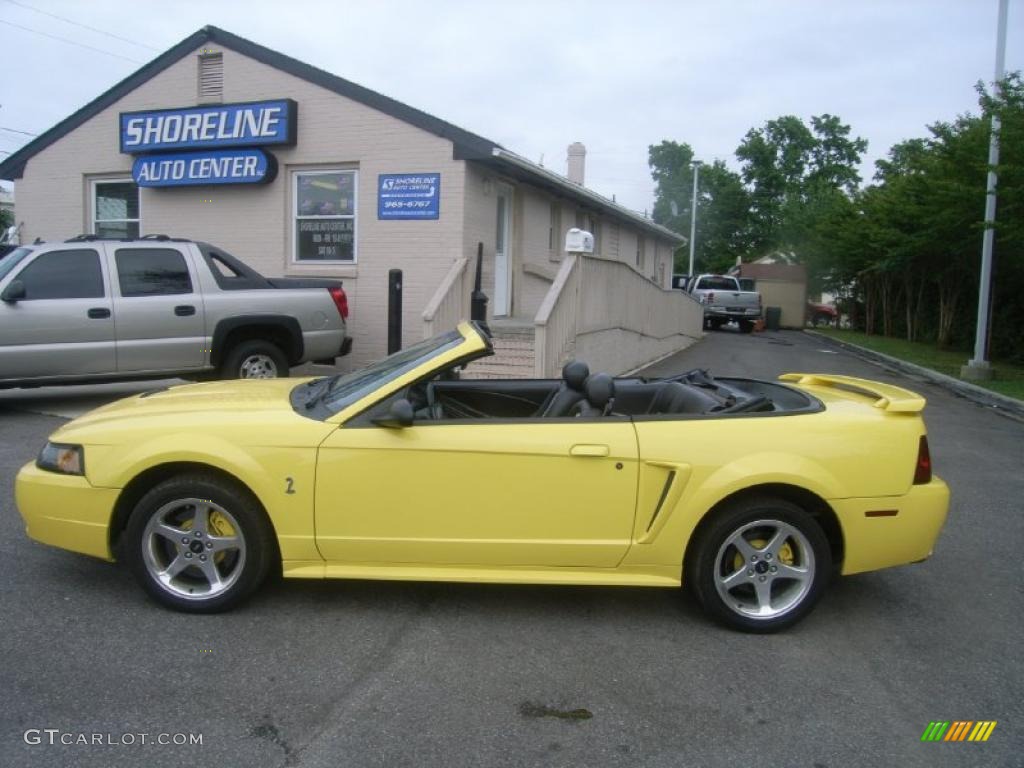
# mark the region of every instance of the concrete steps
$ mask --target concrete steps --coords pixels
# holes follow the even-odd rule
[[[467,366],[465,378],[493,379],[534,378],[535,342],[534,328],[521,326],[510,327],[492,326],[492,342],[495,354]]]

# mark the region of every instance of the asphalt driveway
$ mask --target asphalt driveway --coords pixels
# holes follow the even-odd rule
[[[0,402],[0,547],[6,577],[1,591],[0,766],[18,766],[546,766],[1021,766],[1024,675],[1021,671],[1024,426],[936,387],[877,367],[797,331],[746,335],[723,331],[653,368],[658,375],[704,366],[719,374],[771,377],[785,371],[837,372],[891,381],[925,393],[933,463],[954,491],[950,519],[933,558],[922,564],[840,580],[806,621],[785,634],[763,637],[732,633],[708,622],[693,603],[675,592],[658,590],[348,582],[271,584],[241,610],[218,617],[173,614],[149,602],[121,568],[35,544],[26,538],[12,500],[13,475],[63,419],[38,412],[67,413],[78,395],[72,390],[44,408],[9,392]],[[921,735],[931,720],[998,720],[987,743],[921,743]],[[202,745],[140,743],[164,734],[202,734]],[[80,744],[79,734],[116,744]]]

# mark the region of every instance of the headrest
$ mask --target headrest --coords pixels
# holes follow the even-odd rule
[[[585,392],[587,401],[592,405],[599,408],[603,408],[613,399],[615,392],[615,387],[613,378],[609,375],[604,373],[598,373],[588,377],[585,384]]]
[[[572,389],[581,392],[583,392],[586,381],[590,374],[589,367],[585,362],[573,360],[566,363],[562,370],[562,377],[566,384]]]

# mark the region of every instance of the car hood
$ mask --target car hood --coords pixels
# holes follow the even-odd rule
[[[247,419],[276,415],[300,418],[291,407],[289,396],[292,390],[311,379],[288,378],[264,380],[236,380],[174,386],[122,399],[95,409],[73,420],[53,434],[55,439],[83,433],[98,434],[108,428],[119,431],[130,428],[140,429],[158,423],[165,426],[201,423],[210,424],[215,421],[236,420],[242,415]]]

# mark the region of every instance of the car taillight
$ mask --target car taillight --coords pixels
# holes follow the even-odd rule
[[[714,293],[713,291],[709,291],[706,295],[705,293],[707,303],[712,303],[714,300]]]
[[[349,312],[347,296],[344,290],[340,287],[330,287],[328,290],[333,300],[342,319],[347,319]]]
[[[930,482],[932,476],[930,454],[926,436],[921,436],[919,442],[919,448],[913,483],[914,484],[926,484]]]

